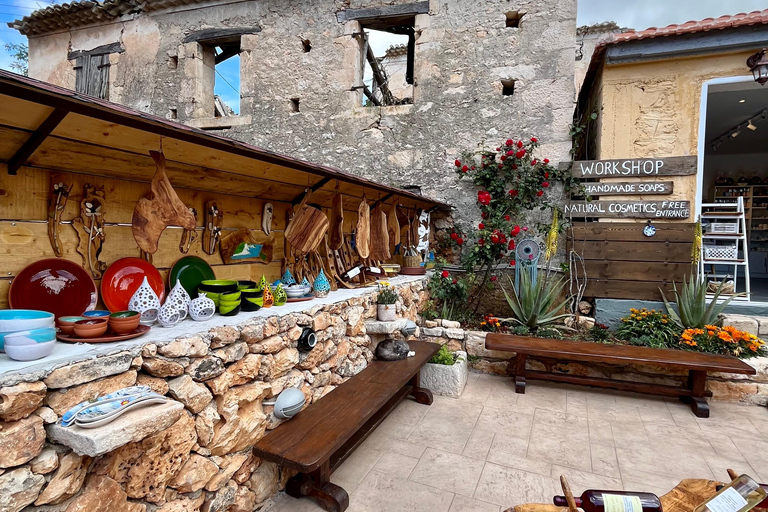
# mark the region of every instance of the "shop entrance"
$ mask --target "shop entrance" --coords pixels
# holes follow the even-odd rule
[[[726,291],[749,292],[745,300],[768,302],[768,87],[761,86],[748,76],[712,80],[704,85],[699,136],[698,191],[697,210],[702,221],[703,235],[703,259],[700,267],[711,287],[724,280]]]

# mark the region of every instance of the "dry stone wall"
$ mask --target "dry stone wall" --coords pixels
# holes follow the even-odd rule
[[[376,316],[375,296],[373,292],[344,301],[291,314],[255,319],[240,325],[219,327],[198,335],[139,346],[140,353],[128,351],[75,363],[53,370],[44,379],[0,387],[0,507],[0,511],[89,512],[108,509],[112,512],[249,512],[263,508],[293,474],[253,455],[252,447],[259,439],[282,423],[263,402],[290,386],[302,389],[310,405],[365,368],[374,357],[375,343],[366,331],[365,321]],[[146,385],[174,400],[169,404],[128,413],[108,426],[93,430],[85,441],[57,424],[64,412],[78,403],[134,384]],[[398,316],[415,320],[427,297],[421,280],[399,285]],[[311,352],[298,352],[297,341],[303,327],[313,327],[319,341]]]

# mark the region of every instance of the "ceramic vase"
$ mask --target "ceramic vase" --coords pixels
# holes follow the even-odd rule
[[[307,277],[304,277],[301,283],[301,286],[308,288],[311,292],[312,289],[312,286]]]
[[[144,325],[151,325],[156,321],[161,307],[159,298],[148,282],[147,277],[144,277],[143,282],[129,301],[129,310],[139,312],[141,316],[140,324]]]
[[[377,304],[377,320],[385,322],[392,322],[397,319],[396,314],[396,304]]]
[[[285,286],[290,286],[297,283],[296,282],[296,281],[290,270],[291,269],[286,269],[285,273],[281,279],[282,284]]]
[[[185,288],[181,284],[179,280],[177,280],[176,284],[171,291],[166,299],[165,304],[160,308],[172,307],[179,311],[180,315],[180,320],[184,320],[188,313],[188,308],[191,298]]]
[[[263,295],[263,306],[261,307],[267,308],[271,307],[274,303],[274,300],[273,295],[269,286],[268,285],[264,288]]]
[[[274,306],[280,306],[284,305],[287,301],[288,297],[282,283],[277,285],[273,291]]]
[[[197,298],[190,301],[188,308],[191,318],[196,321],[206,321],[210,319],[214,316],[216,309],[216,305],[214,301],[206,296],[206,292],[200,292]]]
[[[314,295],[319,298],[326,297],[330,291],[331,287],[329,282],[322,269],[321,269],[319,273],[314,282]]]
[[[265,290],[269,288],[265,275],[262,275],[262,276],[256,288],[257,291],[260,291]]]

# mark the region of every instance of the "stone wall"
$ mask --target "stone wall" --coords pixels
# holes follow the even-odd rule
[[[366,332],[365,321],[376,316],[375,295],[371,292],[345,301],[281,316],[254,319],[238,325],[218,327],[198,335],[154,343],[53,369],[44,376],[0,388],[0,512],[43,510],[53,512],[85,512],[107,510],[111,512],[180,512],[198,510],[205,512],[249,512],[263,508],[292,474],[276,465],[253,456],[252,445],[281,423],[262,402],[291,386],[302,389],[310,405],[365,368],[372,359],[376,344]],[[56,423],[64,412],[80,402],[132,385],[145,385],[173,399],[169,404],[138,410],[94,431],[65,429]],[[397,307],[399,316],[415,320],[427,296],[421,280],[397,286],[400,297]],[[310,352],[298,352],[297,341],[303,326],[315,328],[319,344]]]
[[[526,365],[528,369],[567,374],[641,382],[647,382],[677,386],[687,384],[687,370],[672,370],[651,365],[616,365],[585,363],[568,363],[528,357]],[[447,344],[450,350],[464,350],[468,353],[470,367],[478,371],[500,375],[508,375],[508,369],[514,369],[514,353],[489,350],[485,348],[486,332],[463,330],[454,322],[442,320],[438,326],[422,328],[421,332],[424,339],[442,344]],[[734,374],[713,373],[708,376],[707,387],[713,394],[713,399],[731,400],[760,405],[768,405],[768,356],[744,360],[758,371],[754,376]]]
[[[161,9],[156,1],[148,13],[134,6],[131,13],[115,20],[29,38],[31,77],[70,87],[74,87],[74,61],[68,61],[66,53],[118,42],[126,49],[110,59],[109,100],[197,126],[233,126],[216,132],[306,160],[329,165],[394,186],[420,186],[425,195],[452,203],[463,220],[476,218],[475,194],[469,182],[456,185],[453,162],[461,151],[495,147],[509,137],[538,137],[543,144],[539,153],[553,162],[569,160],[569,126],[573,116],[576,0],[482,0],[429,0],[429,13],[415,15],[416,39],[414,105],[362,107],[362,91],[352,89],[360,83],[361,43],[354,35],[362,30],[359,21],[338,22],[337,13],[345,10],[409,4],[414,0],[322,0],[311,2],[263,0],[256,2],[212,2]],[[183,43],[184,38],[205,29],[254,29],[240,39],[240,118],[199,119],[208,112],[211,74],[202,63],[205,57],[197,42]],[[513,9],[523,14],[518,28],[506,28],[506,13]],[[514,95],[502,95],[502,80],[515,80]],[[311,42],[311,51],[304,52],[303,39]],[[295,112],[293,99],[299,99],[299,112]]]

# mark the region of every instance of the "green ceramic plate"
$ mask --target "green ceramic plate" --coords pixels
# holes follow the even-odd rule
[[[206,261],[199,257],[195,256],[186,256],[179,259],[170,270],[168,279],[169,290],[174,287],[178,279],[182,286],[189,294],[193,298],[198,297],[198,287],[204,281],[215,280],[215,274],[212,268]]]

